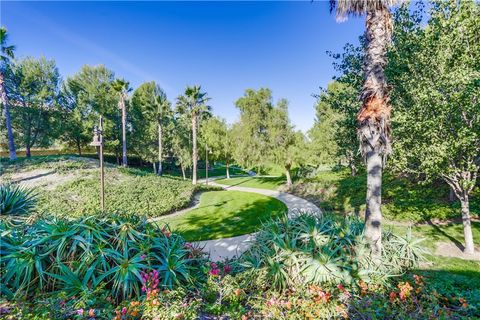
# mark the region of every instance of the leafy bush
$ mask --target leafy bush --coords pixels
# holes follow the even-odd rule
[[[0,187],[0,215],[7,216],[18,216],[25,215],[31,212],[36,204],[36,196],[33,191],[20,186],[21,185],[3,184]]]
[[[23,228],[2,226],[2,246],[0,250],[2,295],[12,298],[31,297],[38,294],[53,292],[62,292],[67,298],[76,297],[75,308],[91,307],[95,302],[94,297],[108,296],[117,301],[141,296],[144,283],[142,272],[158,272],[158,288],[170,289],[179,285],[192,286],[202,278],[204,259],[202,253],[188,244],[180,236],[170,233],[166,228],[160,229],[137,218],[128,219],[112,217],[106,218],[90,217],[73,221],[58,219],[39,220],[34,224]]]
[[[339,219],[329,215],[318,216],[303,213],[292,219],[283,218],[266,223],[257,236],[254,244],[241,258],[239,264],[240,268],[253,268],[259,270],[259,275],[275,289],[280,291],[307,285],[335,285],[340,283],[353,285],[360,281],[367,283],[385,284],[392,276],[400,275],[406,270],[416,266],[423,257],[424,249],[420,246],[422,239],[413,239],[410,230],[406,237],[401,237],[387,231],[383,235],[382,263],[378,264],[369,258],[368,247],[362,233],[364,224],[356,218]]]

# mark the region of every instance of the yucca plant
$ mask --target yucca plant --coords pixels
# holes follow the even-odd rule
[[[28,189],[17,184],[2,184],[0,187],[0,216],[20,216],[27,215],[31,213],[35,207],[37,200],[36,195],[32,189]]]

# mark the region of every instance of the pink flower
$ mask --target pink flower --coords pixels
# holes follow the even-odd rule
[[[76,313],[79,315],[83,315],[84,311],[84,309],[82,308],[77,310],[76,309]]]
[[[217,269],[218,267],[216,263],[214,262],[211,263],[211,268],[213,269]]]
[[[146,259],[146,255],[144,254],[143,254],[140,256],[141,260],[145,260]]]
[[[125,307],[123,307],[121,311],[122,314],[126,314],[127,312],[127,308]]]
[[[231,266],[227,265],[224,265],[224,273],[227,274],[231,272],[232,270]]]
[[[213,276],[217,276],[219,275],[219,271],[221,270],[218,269],[211,269],[209,273],[209,274]]]

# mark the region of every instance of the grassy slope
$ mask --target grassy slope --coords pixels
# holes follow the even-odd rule
[[[36,188],[39,200],[38,211],[49,214],[72,217],[89,215],[99,211],[99,172],[94,161],[70,156],[54,156],[42,157],[38,156],[31,159],[20,158],[14,163],[9,163],[4,166],[5,177],[20,171],[28,171],[36,169],[48,169],[53,173],[59,174],[64,176],[73,175],[62,183],[52,188],[41,186]],[[134,169],[126,169],[110,165],[106,169],[105,194],[106,211],[113,212],[151,216],[159,216],[186,206],[190,203],[196,188],[188,181],[183,181],[177,178],[160,177]]]
[[[285,177],[236,177],[229,179],[219,179],[214,182],[221,184],[233,186],[247,187],[263,189],[276,190],[280,187],[285,184]]]
[[[457,218],[460,214],[460,206],[458,201],[449,204],[448,197],[449,190],[446,184],[440,182],[427,185],[423,185],[412,182],[404,178],[396,178],[387,173],[384,177],[383,184],[383,212],[386,217],[395,220],[425,221],[431,219]],[[325,210],[346,213],[362,213],[365,209],[366,177],[364,173],[353,177],[346,171],[335,172],[331,171],[319,172],[316,178],[296,182],[292,192],[311,200]],[[478,187],[471,198],[470,204],[472,215],[480,216],[480,191]]]
[[[189,241],[198,240],[216,239],[236,236],[253,232],[260,226],[262,222],[272,217],[277,217],[287,211],[286,206],[278,200],[270,197],[252,193],[233,191],[217,191],[213,192],[206,192],[201,195],[199,207],[178,216],[166,217],[157,223],[162,224],[167,223],[173,231],[177,231]]]

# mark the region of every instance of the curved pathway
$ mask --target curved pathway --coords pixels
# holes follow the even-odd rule
[[[228,238],[193,242],[203,248],[204,251],[210,254],[210,260],[217,261],[234,258],[248,249],[255,237],[255,233]],[[226,190],[231,190],[256,193],[272,197],[281,201],[288,207],[288,216],[293,217],[302,212],[307,212],[320,214],[321,210],[314,204],[306,200],[290,194],[278,191],[272,190],[235,186],[220,185],[209,179],[208,185],[221,187]],[[200,182],[205,184],[205,179]]]

